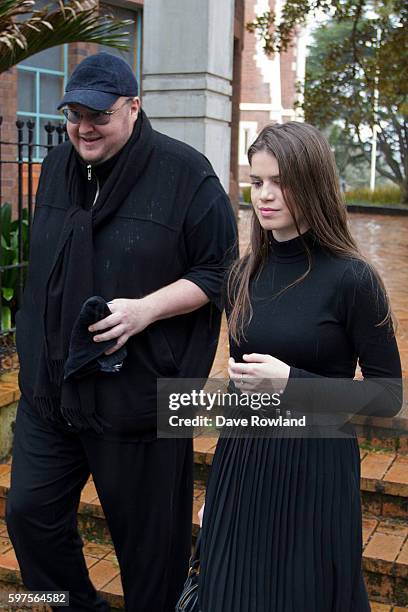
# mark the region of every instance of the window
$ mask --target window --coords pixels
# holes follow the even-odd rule
[[[46,144],[47,140],[47,134],[43,126],[49,122],[56,123],[62,120],[61,114],[57,110],[57,104],[63,95],[67,77],[67,69],[68,59],[67,44],[48,49],[26,59],[18,64],[18,116],[25,120],[32,119],[35,123],[35,134],[34,139],[35,143]],[[37,160],[41,160],[45,155],[45,149],[37,146],[34,155]]]
[[[100,50],[119,56],[127,61],[134,71],[140,87],[141,81],[141,65],[142,43],[142,9],[136,9],[132,10],[112,5],[106,3],[100,3],[100,14],[111,14],[119,20],[131,20],[132,24],[122,28],[121,32],[128,32],[128,39],[129,51],[120,51],[111,47],[104,46],[100,46]]]
[[[249,147],[254,141],[257,135],[258,125],[256,121],[240,121],[239,132],[239,165],[248,165],[247,151]]]
[[[40,144],[47,144],[47,134],[44,127],[48,122],[55,123],[60,122],[62,118],[56,107],[63,94],[67,78],[68,60],[68,45],[63,45],[48,49],[24,60],[18,64],[18,89],[17,116],[26,121],[30,119],[35,122],[34,142]],[[51,8],[58,7],[58,2],[54,0],[36,0],[35,8],[39,10],[47,6]],[[34,154],[36,161],[41,161],[45,155],[46,149],[37,146]]]

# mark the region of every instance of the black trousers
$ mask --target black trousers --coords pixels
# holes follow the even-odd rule
[[[77,512],[81,491],[91,472],[106,517],[119,563],[127,612],[173,612],[187,572],[191,541],[192,486],[192,440],[173,440],[161,439],[148,442],[115,442],[69,431],[69,426],[51,424],[38,417],[22,399],[17,412],[12,462],[11,489],[7,500],[6,517],[9,532],[21,570],[24,583],[29,590],[66,590],[70,592],[70,606],[63,609],[75,612],[110,610],[109,606],[95,590],[90,580],[82,551],[83,543],[77,531]]]

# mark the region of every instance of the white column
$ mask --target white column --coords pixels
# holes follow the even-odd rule
[[[208,157],[224,186],[228,191],[230,168],[230,133],[233,51],[234,0],[147,0],[144,5],[144,29],[142,99],[143,107],[156,129],[193,146]]]

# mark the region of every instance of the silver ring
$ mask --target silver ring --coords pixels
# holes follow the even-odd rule
[[[244,384],[243,375],[241,372],[240,384],[243,385]]]

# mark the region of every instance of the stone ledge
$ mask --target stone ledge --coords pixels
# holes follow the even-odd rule
[[[404,435],[408,436],[408,401],[405,400],[401,409],[397,415],[393,417],[366,416],[360,415],[356,415],[352,417],[352,424],[365,428],[376,428],[385,432],[390,431],[389,435]]]
[[[394,205],[396,206],[388,205],[356,204],[347,204],[347,211],[351,213],[366,213],[388,215],[397,215],[408,216],[408,206],[404,206]]]
[[[119,565],[112,544],[98,544],[92,541],[86,541],[83,551],[90,578],[95,587],[108,602],[112,606],[116,608],[124,608],[123,592],[119,574]],[[22,587],[22,581],[18,563],[8,535],[4,520],[0,520],[0,538],[1,542],[0,553],[0,591],[21,592],[26,591]],[[34,609],[40,612],[51,610],[44,606],[39,606]],[[34,611],[31,606],[30,609]]]
[[[0,376],[0,408],[1,408],[19,400],[20,396],[20,392],[18,382],[18,372],[19,371],[15,370],[10,372],[5,373]]]
[[[11,371],[0,376],[0,460],[2,460],[10,454],[12,446],[13,436],[13,429],[18,401],[20,397],[20,393],[18,383],[18,371]]]

